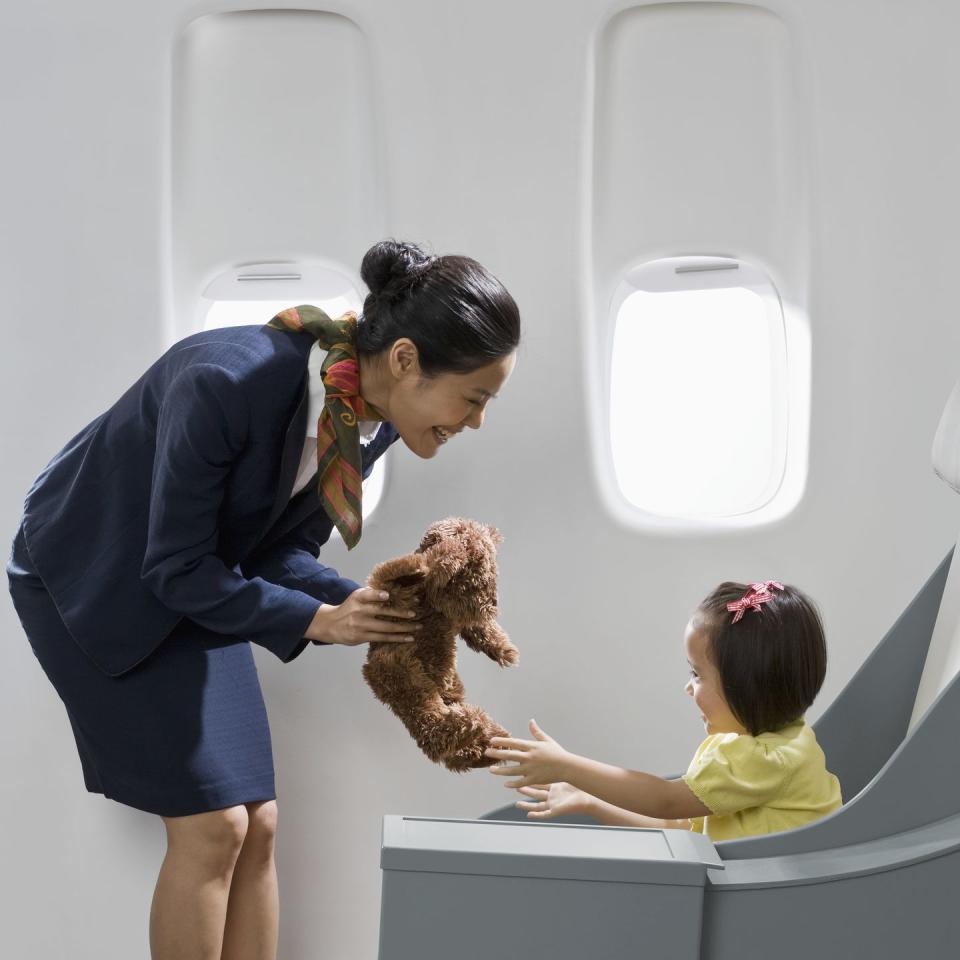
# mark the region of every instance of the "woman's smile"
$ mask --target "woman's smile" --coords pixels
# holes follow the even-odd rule
[[[516,354],[512,353],[466,373],[447,373],[425,378],[420,372],[415,345],[406,340],[400,340],[393,347],[393,367],[387,366],[361,368],[362,383],[366,385],[364,399],[379,410],[393,423],[407,447],[423,459],[432,458],[443,445],[466,428],[479,429],[483,423],[487,402],[496,396],[511,374],[516,361]]]
[[[450,438],[460,432],[461,432],[462,428],[457,429],[435,426],[433,430],[434,435],[439,445],[445,444]]]

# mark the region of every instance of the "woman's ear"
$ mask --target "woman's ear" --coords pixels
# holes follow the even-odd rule
[[[401,337],[392,344],[388,352],[388,368],[395,379],[405,379],[412,376],[419,379],[420,375],[419,352],[413,341],[405,337]]]

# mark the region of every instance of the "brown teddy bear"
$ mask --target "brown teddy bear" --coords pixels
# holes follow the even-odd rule
[[[374,694],[398,716],[426,756],[455,772],[491,765],[497,761],[483,756],[491,737],[510,735],[480,708],[464,702],[464,687],[456,671],[456,638],[458,633],[472,650],[483,653],[502,666],[516,664],[519,653],[495,620],[497,608],[495,551],[502,538],[496,529],[468,519],[450,518],[431,524],[415,552],[377,565],[368,579],[369,586],[390,593],[390,605],[417,612],[421,626],[412,644],[370,643],[363,674]]]

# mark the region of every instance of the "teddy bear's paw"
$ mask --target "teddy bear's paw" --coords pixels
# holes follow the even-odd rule
[[[495,758],[485,756],[485,751],[490,742],[485,739],[460,750],[451,756],[444,758],[443,765],[448,769],[454,772],[464,772],[471,769],[477,769],[491,766],[498,762]]]
[[[519,651],[512,643],[508,642],[498,651],[496,662],[501,666],[512,666],[517,664],[519,660]]]
[[[460,750],[444,763],[450,769],[459,771],[489,767],[501,762],[495,758],[485,756],[492,737],[510,737],[510,732],[494,722],[487,717],[485,728],[482,735],[479,739]]]
[[[497,727],[481,708],[471,704],[455,703],[447,706],[444,717],[435,718],[433,723],[422,723],[417,741],[427,756],[454,771],[461,772],[478,766],[489,766],[494,761],[483,754],[489,744],[492,728]]]
[[[436,763],[446,763],[448,757],[452,756],[456,751],[456,738],[450,735],[449,731],[439,730],[421,731],[413,735],[418,746],[427,758]]]
[[[473,737],[469,743],[465,743],[453,754],[443,762],[449,769],[458,771],[488,767],[498,763],[497,759],[485,756],[492,737],[510,737],[510,732],[495,722],[479,707],[469,704],[463,706],[473,720]]]
[[[481,717],[474,715],[477,709],[458,703],[447,705],[438,702],[418,716],[414,717],[408,727],[421,750],[433,761],[442,762],[483,737],[485,714]]]

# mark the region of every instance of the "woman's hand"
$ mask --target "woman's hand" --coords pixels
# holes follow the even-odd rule
[[[516,806],[527,811],[527,818],[532,819],[547,819],[578,814],[589,814],[592,798],[583,791],[565,782],[557,782],[552,784],[518,788],[519,792],[532,798],[538,802],[517,801]]]
[[[415,639],[414,632],[420,629],[420,625],[415,623],[394,622],[382,618],[393,617],[412,620],[416,613],[387,606],[388,593],[365,587],[355,591],[340,605],[325,604],[318,609],[305,635],[308,639],[318,642],[351,646],[374,642],[408,643]]]
[[[536,739],[532,741],[503,737],[491,737],[491,747],[484,752],[486,756],[514,763],[497,765],[487,768],[491,774],[502,776],[520,775],[521,779],[505,783],[506,787],[518,788],[544,785],[566,780],[566,762],[571,755],[536,725],[532,718],[529,723],[530,731]]]

